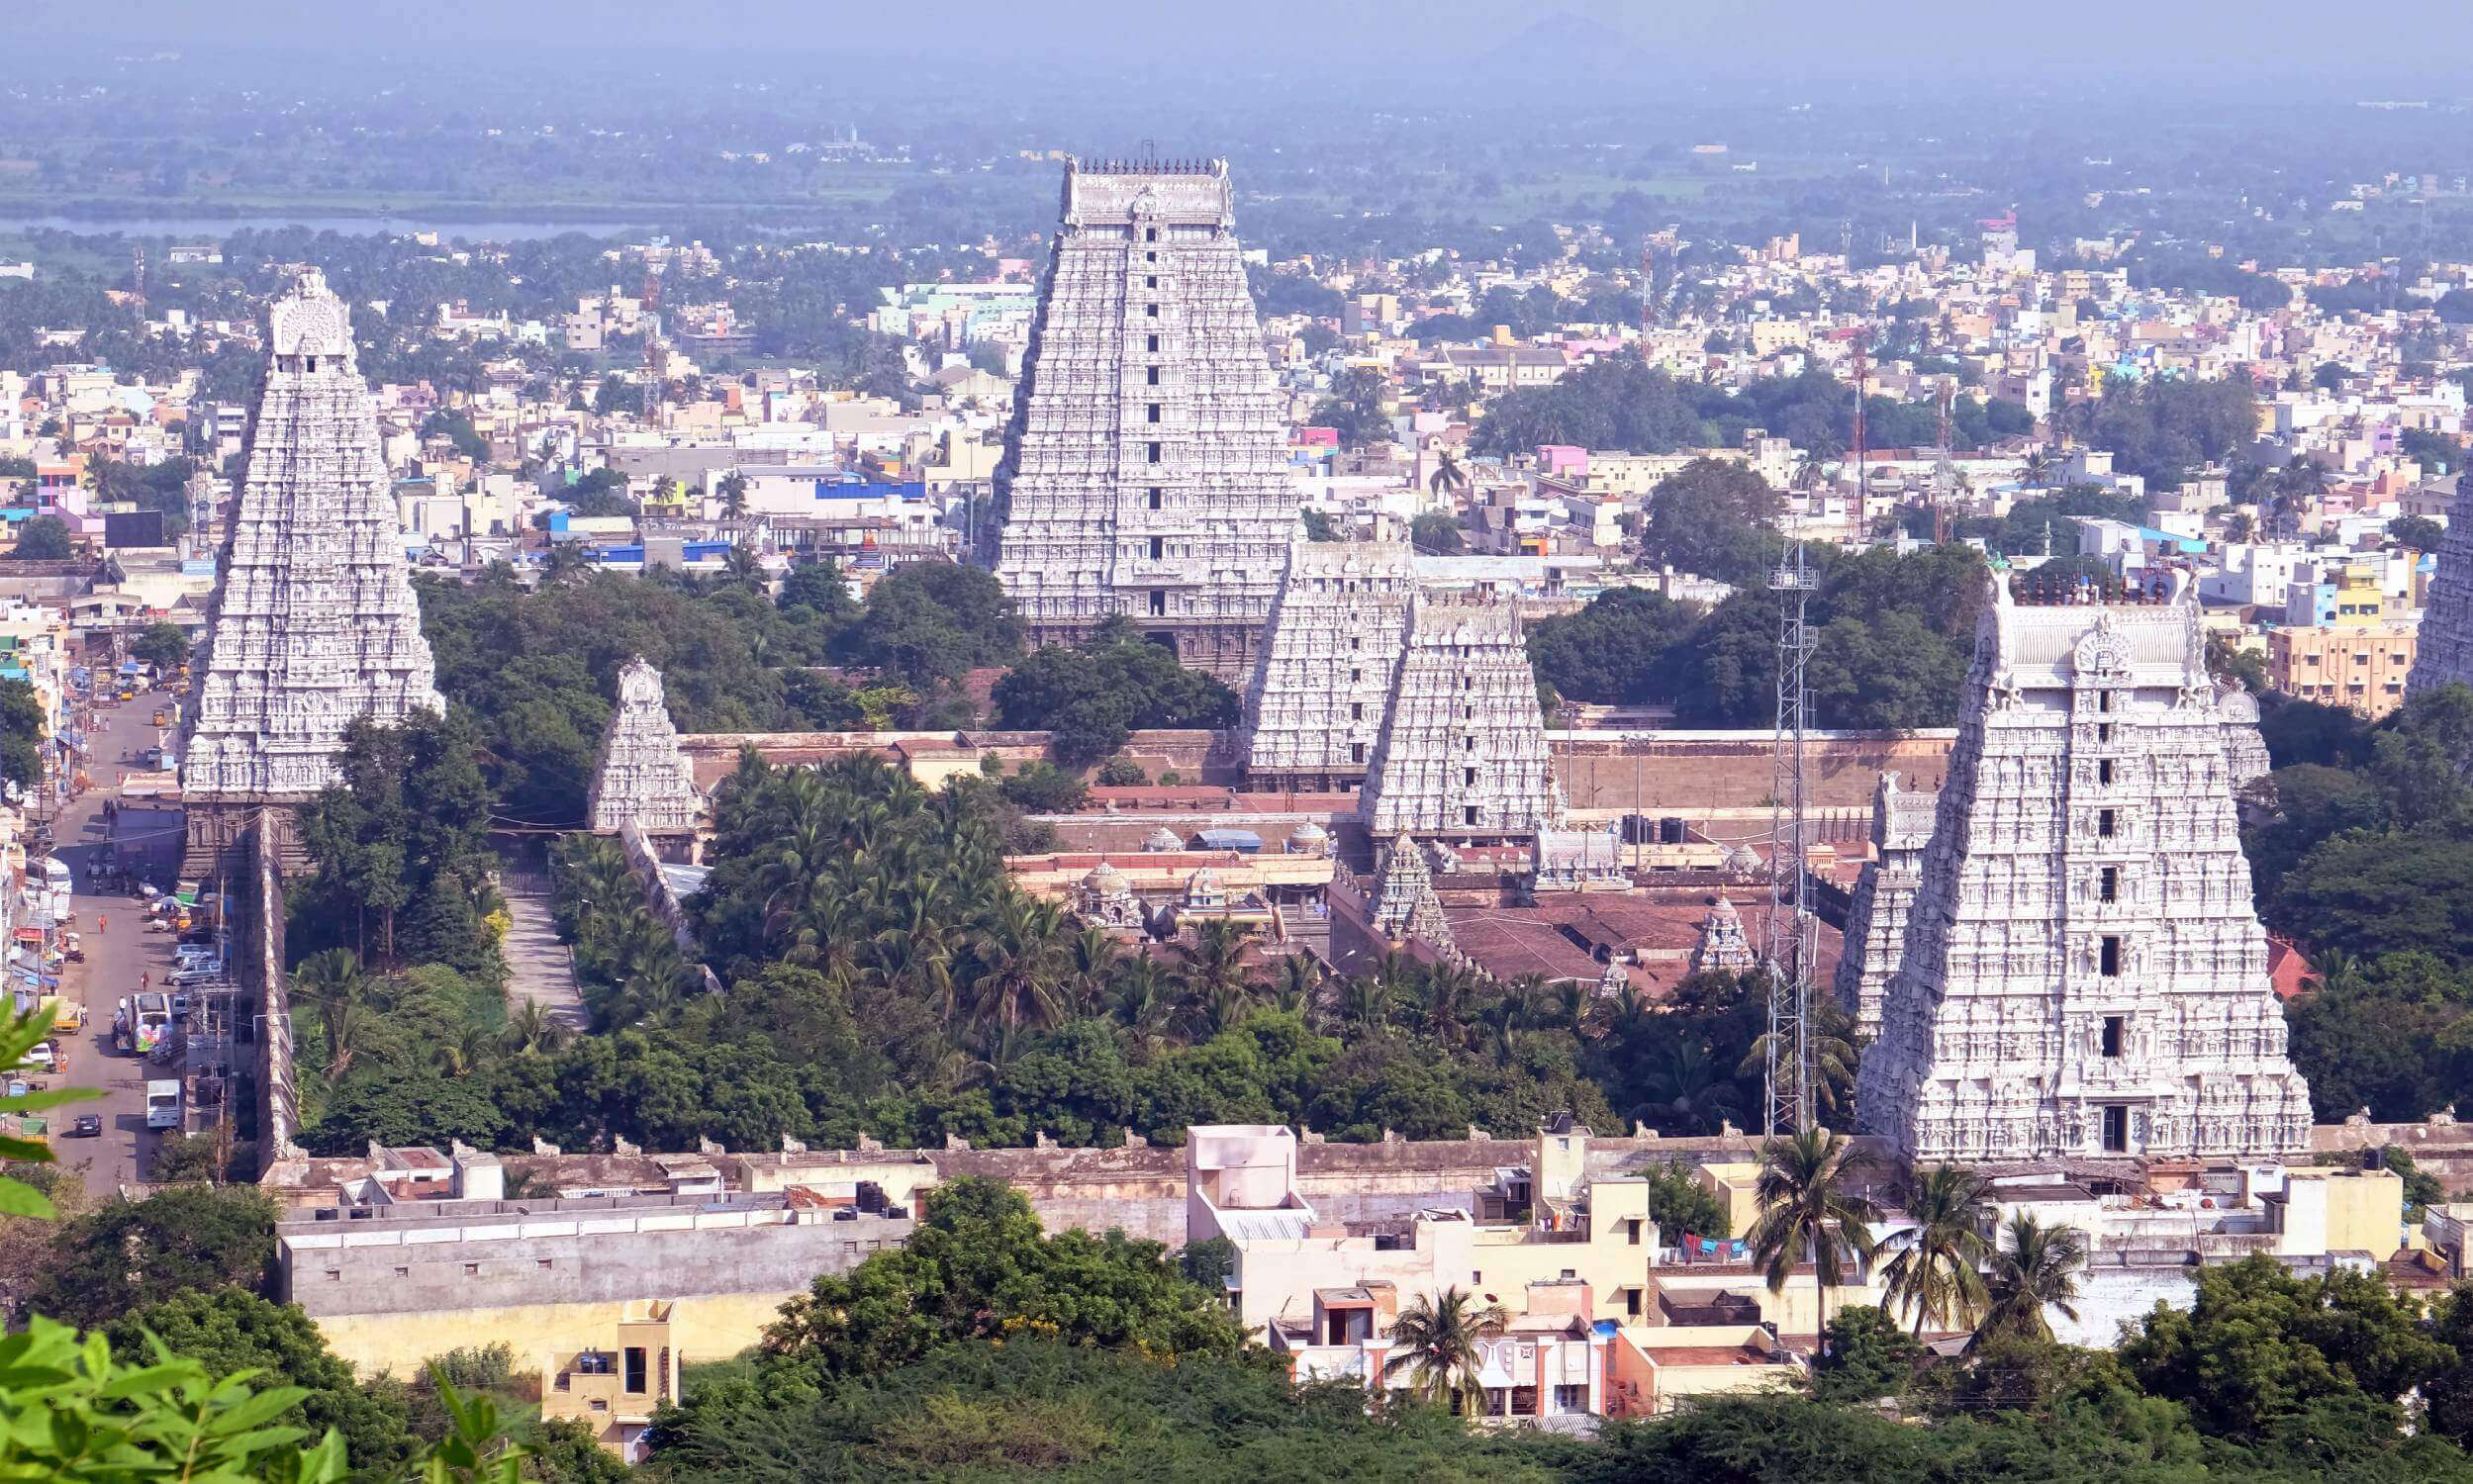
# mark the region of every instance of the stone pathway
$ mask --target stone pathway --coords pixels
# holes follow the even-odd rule
[[[512,921],[503,949],[510,970],[506,996],[511,1012],[528,998],[537,1002],[553,1020],[580,1034],[590,1022],[574,972],[571,948],[557,937],[550,907],[547,880],[537,874],[509,870],[502,875],[501,889]]]

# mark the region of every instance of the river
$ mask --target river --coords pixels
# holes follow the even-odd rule
[[[573,232],[598,236],[623,235],[644,230],[641,225],[616,221],[444,221],[400,217],[348,216],[283,216],[80,218],[0,214],[0,232],[51,231],[88,235],[221,239],[238,231],[295,229],[350,234],[398,234],[432,231],[444,238],[505,241],[535,239]]]

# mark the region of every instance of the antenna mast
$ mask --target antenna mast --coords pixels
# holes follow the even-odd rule
[[[1793,510],[1784,554],[1768,583],[1778,598],[1777,707],[1773,746],[1773,773],[1769,864],[1771,898],[1766,918],[1767,1025],[1763,1111],[1763,1135],[1777,1137],[1798,1133],[1811,1126],[1810,969],[1816,941],[1809,891],[1805,741],[1808,697],[1804,669],[1810,648],[1806,624],[1808,601],[1818,577],[1806,562],[1801,510]]]

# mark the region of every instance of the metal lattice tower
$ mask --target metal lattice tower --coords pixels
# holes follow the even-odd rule
[[[1766,917],[1767,1026],[1762,1132],[1770,1138],[1797,1133],[1812,1125],[1812,1059],[1809,1035],[1811,965],[1817,940],[1809,893],[1805,741],[1808,697],[1804,672],[1810,648],[1805,611],[1819,576],[1806,562],[1799,511],[1791,515],[1786,549],[1768,584],[1780,602],[1769,867],[1772,895]]]

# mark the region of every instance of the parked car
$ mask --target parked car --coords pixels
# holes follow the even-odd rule
[[[68,1133],[70,1137],[88,1138],[99,1137],[103,1130],[101,1117],[90,1113],[76,1116]]]

